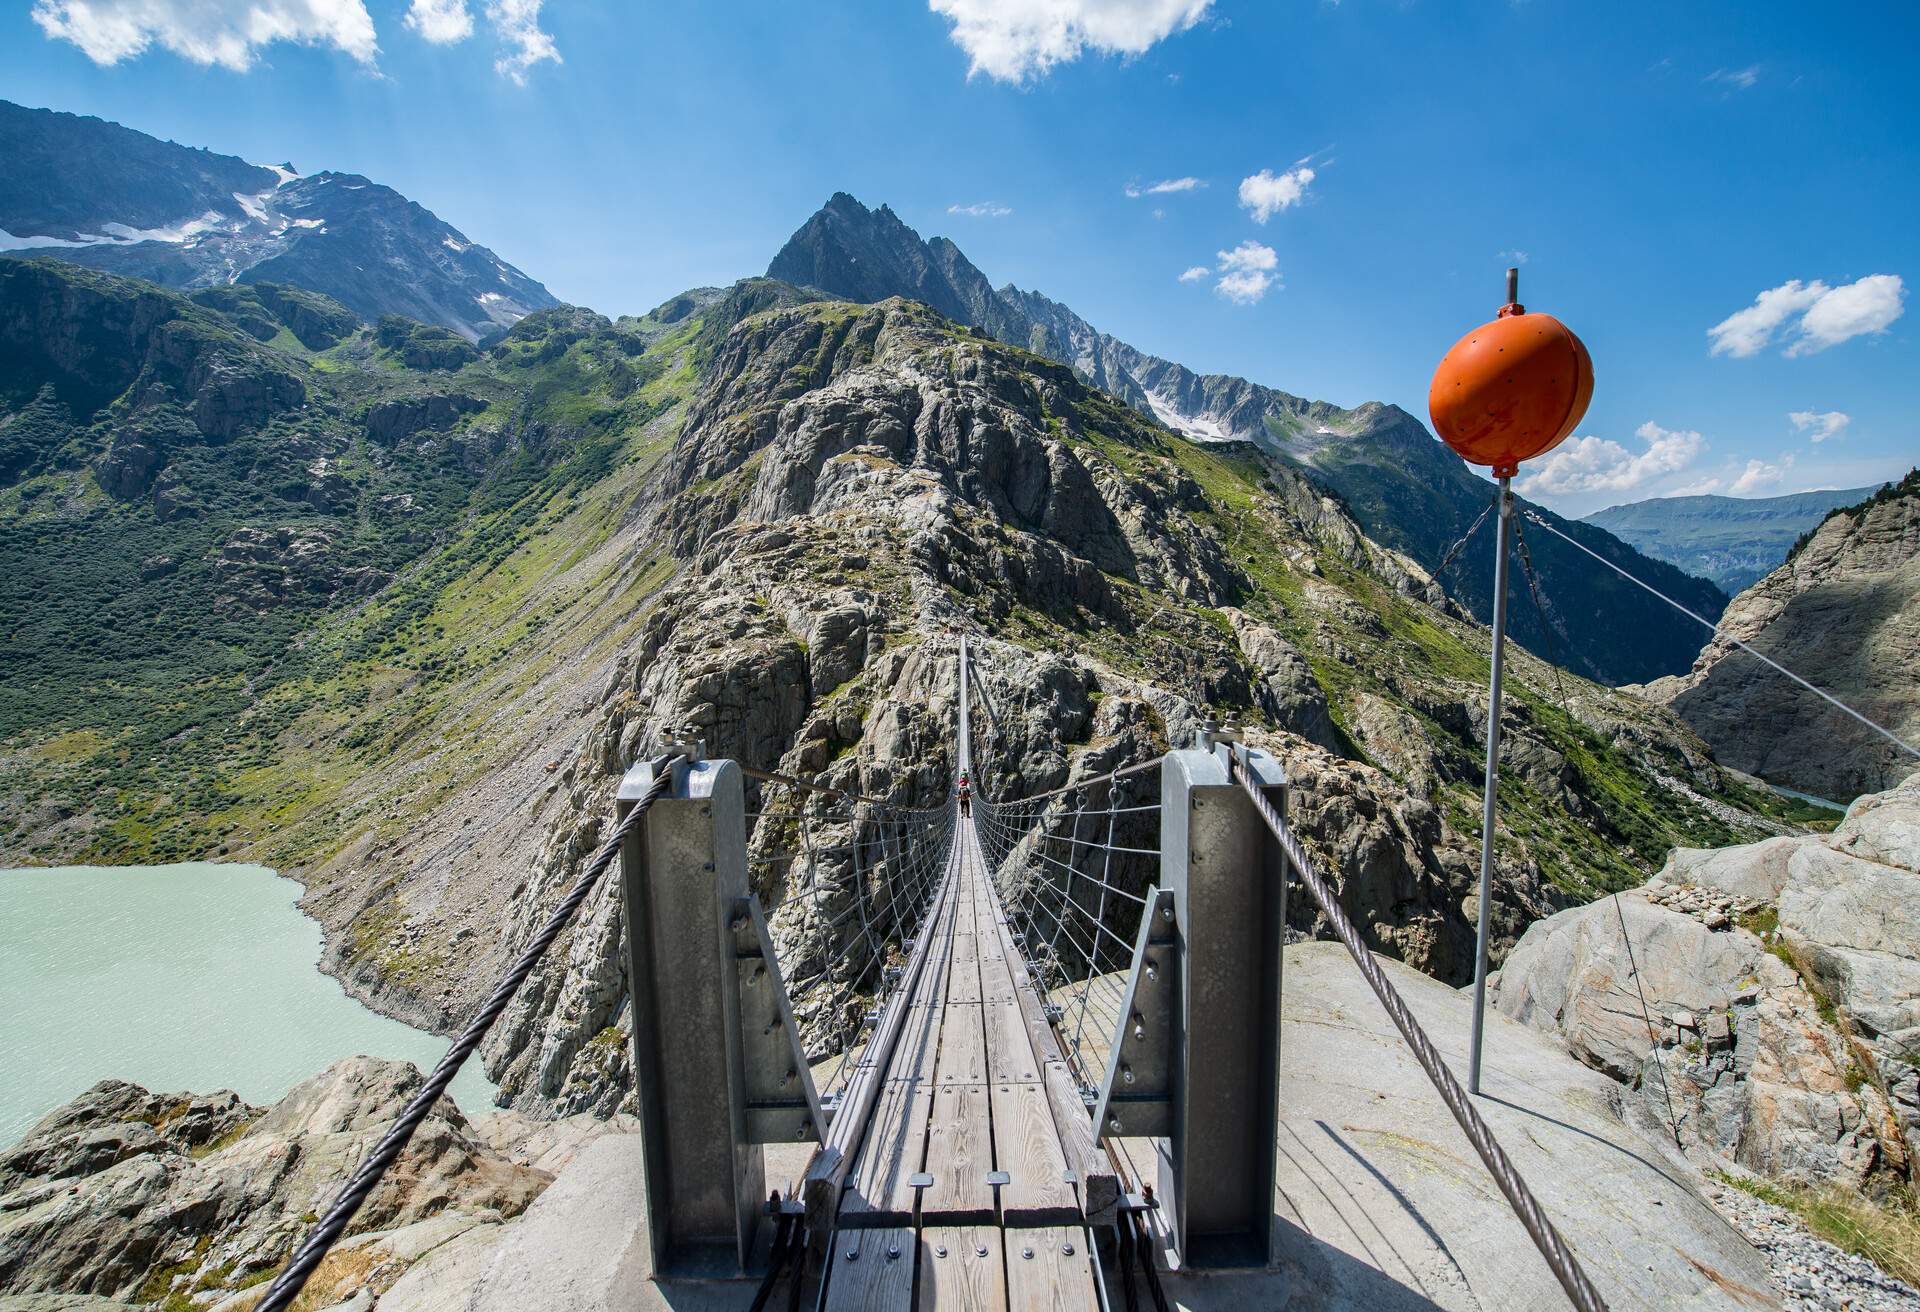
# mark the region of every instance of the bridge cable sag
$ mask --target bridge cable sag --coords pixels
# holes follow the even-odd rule
[[[1249,772],[1238,752],[1231,753],[1231,773],[1248,797],[1383,1006],[1566,1293],[1578,1312],[1606,1312],[1605,1302],[1504,1151],[1412,1012],[1389,980],[1301,844]]]
[[[595,852],[587,867],[370,1154],[365,1159],[321,1219],[314,1225],[260,1302],[254,1312],[286,1312],[419,1127],[549,947],[563,931],[619,853],[626,837],[638,827],[650,807],[671,785],[673,765],[686,757],[683,751],[673,750],[655,761],[653,783]]]

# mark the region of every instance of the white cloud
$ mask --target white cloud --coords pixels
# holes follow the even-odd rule
[[[97,64],[110,65],[140,55],[154,43],[194,63],[243,71],[251,67],[260,48],[281,41],[332,47],[370,66],[378,52],[373,22],[361,0],[35,0],[30,16],[49,38],[72,42]]]
[[[430,43],[439,44],[457,43],[469,37],[473,31],[473,19],[465,0],[412,0],[404,23]]]
[[[1138,55],[1172,34],[1189,29],[1209,11],[1213,0],[929,0],[929,10],[952,21],[951,39],[970,56],[969,77],[980,74],[1016,84],[1047,73],[1057,64],[1074,61],[1084,52]]]
[[[544,61],[563,62],[551,35],[540,28],[539,21],[543,0],[490,0],[485,10],[501,41],[509,47],[508,51],[496,60],[495,70],[520,85],[525,85],[527,72],[534,65]]]
[[[1791,280],[1757,295],[1752,305],[1738,311],[1708,330],[1712,354],[1747,358],[1767,348],[1784,328],[1789,338],[1782,353],[1788,356],[1810,355],[1861,335],[1885,331],[1903,313],[1904,283],[1898,275],[1874,274],[1835,288],[1820,281]]]
[[[967,205],[952,204],[947,208],[949,214],[978,218],[998,218],[1010,215],[1013,211],[1010,207],[991,202],[981,202]]]
[[[1529,253],[1523,250],[1516,249],[1500,252],[1500,258],[1505,261],[1509,261],[1513,266],[1523,266],[1527,264],[1530,258]]]
[[[1794,455],[1788,453],[1777,463],[1770,463],[1757,459],[1750,459],[1742,472],[1728,488],[1729,495],[1742,496],[1778,486],[1795,461]]]
[[[1143,187],[1138,184],[1129,184],[1124,190],[1128,198],[1138,198],[1142,196],[1185,192],[1203,188],[1207,185],[1203,180],[1191,176],[1162,180]]]
[[[1271,271],[1277,268],[1277,255],[1273,248],[1249,239],[1243,242],[1231,251],[1218,251],[1219,268],[1223,271]]]
[[[1183,283],[1191,283],[1201,281],[1208,277],[1210,270],[1206,265],[1191,266],[1179,275],[1178,280]]]
[[[1597,492],[1620,492],[1635,489],[1657,478],[1678,472],[1692,463],[1707,445],[1700,432],[1689,430],[1667,430],[1650,421],[1637,428],[1636,435],[1648,445],[1646,451],[1636,454],[1610,440],[1591,436],[1574,436],[1535,463],[1531,472],[1518,483],[1519,490],[1527,495],[1550,496]]]
[[[1268,168],[1243,179],[1239,186],[1238,196],[1240,205],[1251,213],[1256,222],[1264,224],[1273,215],[1302,202],[1308,187],[1317,176],[1311,167],[1299,166],[1276,176]]]
[[[1232,250],[1217,252],[1217,271],[1223,275],[1215,285],[1216,292],[1239,304],[1257,303],[1269,290],[1278,285],[1277,254],[1272,248],[1251,240],[1246,240]]]
[[[1273,275],[1262,271],[1244,271],[1227,272],[1216,285],[1215,291],[1238,304],[1254,304],[1264,297],[1275,281]]]
[[[1705,77],[1705,82],[1729,87],[1733,89],[1742,90],[1750,89],[1758,82],[1762,69],[1761,65],[1756,64],[1738,69],[1717,69]]]
[[[1851,423],[1850,416],[1839,411],[1820,413],[1810,411],[1790,412],[1789,417],[1796,430],[1807,433],[1811,442],[1818,443],[1837,436]]]
[[[1903,312],[1904,284],[1898,275],[1879,274],[1868,276],[1825,293],[1807,310],[1800,323],[1800,338],[1786,349],[1788,355],[1812,354],[1860,335],[1885,331]]]

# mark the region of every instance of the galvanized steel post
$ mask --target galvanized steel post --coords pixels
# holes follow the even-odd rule
[[[817,1137],[822,1117],[760,908],[748,885],[743,775],[734,761],[681,760],[671,765],[673,781],[623,847],[621,863],[636,1086],[647,1170],[647,1220],[655,1276],[742,1276],[752,1267],[766,1200],[762,1143]],[[622,816],[653,782],[652,766],[642,761],[627,772],[617,793]]]
[[[1287,873],[1284,856],[1247,795],[1231,777],[1228,752],[1238,752],[1271,800],[1285,813],[1285,778],[1275,759],[1204,732],[1193,750],[1170,752],[1162,765],[1161,879],[1142,924],[1116,1045],[1100,1100],[1098,1130],[1104,1137],[1156,1136],[1159,1214],[1154,1222],[1171,1268],[1262,1268],[1273,1256],[1280,1043],[1280,995]],[[1164,1081],[1164,1098],[1141,1086],[1143,1074],[1149,1086]]]

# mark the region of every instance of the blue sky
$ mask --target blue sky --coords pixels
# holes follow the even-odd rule
[[[613,314],[642,311],[681,289],[756,274],[796,226],[835,189],[890,206],[924,234],[950,234],[993,279],[1041,289],[1144,350],[1346,405],[1389,399],[1425,418],[1425,384],[1444,349],[1499,306],[1503,267],[1521,258],[1523,302],[1559,315],[1588,341],[1599,373],[1594,403],[1576,438],[1523,473],[1532,494],[1570,513],[1684,489],[1761,494],[1875,482],[1920,461],[1913,280],[1920,275],[1920,94],[1912,86],[1920,6],[1379,0],[921,0],[647,6],[591,0],[8,0],[0,25],[0,97],[114,119],[157,135],[261,161],[362,172],[415,198],[567,299]]]

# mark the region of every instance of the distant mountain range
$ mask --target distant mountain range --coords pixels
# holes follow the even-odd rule
[[[1749,499],[1710,495],[1663,497],[1613,506],[1586,516],[1584,522],[1604,528],[1642,552],[1710,580],[1730,595],[1741,592],[1780,565],[1799,536],[1815,528],[1831,510],[1860,502],[1876,489],[1870,487],[1806,492],[1777,497]]]
[[[946,237],[924,240],[885,206],[871,209],[839,192],[797,230],[769,266],[767,276],[865,303],[896,295],[913,298],[1008,343],[1073,367],[1081,377],[1184,436],[1201,441],[1250,441],[1311,475],[1340,498],[1369,536],[1436,571],[1493,498],[1492,487],[1428,432],[1422,422],[1398,407],[1372,401],[1351,410],[1302,398],[1234,376],[1200,374],[1099,331],[1068,307],[1034,291],[997,287]],[[1636,682],[1688,669],[1704,636],[1695,624],[1548,534],[1535,534],[1526,545],[1539,577],[1540,606],[1522,591],[1510,609],[1511,632],[1525,646],[1602,682]],[[1533,508],[1563,531],[1711,618],[1727,604],[1719,588],[1639,552],[1607,531]],[[1490,543],[1482,535],[1456,558],[1441,581],[1453,596],[1484,622],[1491,612]]]
[[[291,284],[330,295],[368,323],[391,313],[453,330],[472,341],[510,326],[527,313],[559,303],[546,288],[401,194],[358,175],[326,172],[301,177],[290,165],[265,166],[160,140],[108,121],[0,102],[0,253],[47,254],[182,289],[261,283]]]

